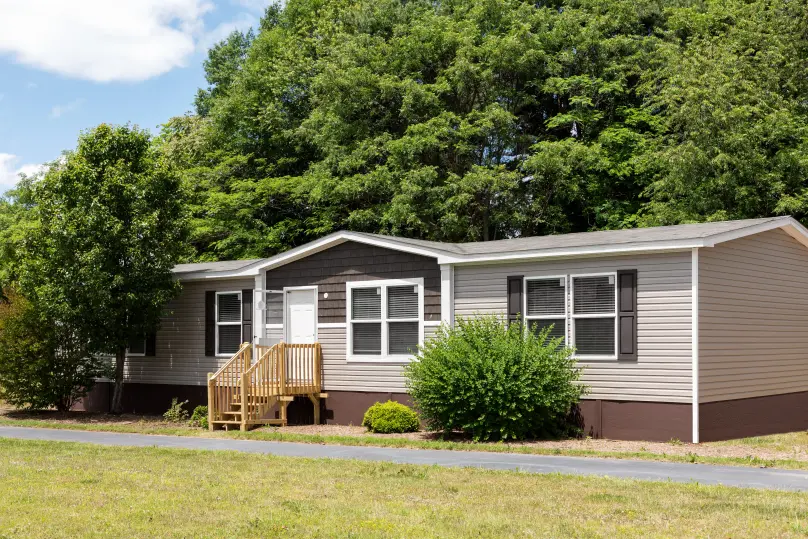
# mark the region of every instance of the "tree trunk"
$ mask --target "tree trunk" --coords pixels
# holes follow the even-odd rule
[[[123,412],[122,403],[123,385],[124,367],[126,351],[125,347],[120,347],[117,351],[116,356],[115,373],[114,388],[111,406],[111,413],[116,414],[120,414]]]

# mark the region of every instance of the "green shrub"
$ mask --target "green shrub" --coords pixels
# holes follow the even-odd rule
[[[417,413],[410,408],[402,404],[392,401],[388,401],[385,403],[378,402],[372,405],[366,412],[363,419],[362,425],[372,432],[379,433],[393,433],[414,432],[418,430],[420,426]]]
[[[189,423],[190,426],[199,427],[204,429],[208,429],[208,406],[200,405],[195,407],[192,413]]]
[[[172,403],[170,407],[163,415],[165,420],[171,422],[179,422],[187,420],[189,415],[188,411],[183,408],[189,401],[178,402],[178,398],[172,398]]]
[[[549,339],[549,328],[539,334],[525,333],[517,323],[509,327],[495,315],[458,320],[454,329],[442,326],[437,335],[425,344],[414,361],[405,368],[409,392],[429,430],[462,431],[477,440],[525,439],[569,434],[570,427],[567,417],[586,389],[577,383],[581,373],[572,357],[572,349],[561,347],[562,339]]]

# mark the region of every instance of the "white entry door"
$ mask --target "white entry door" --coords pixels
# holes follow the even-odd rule
[[[288,290],[286,293],[286,338],[288,343],[297,344],[307,344],[316,342],[316,289],[304,289],[302,290]]]

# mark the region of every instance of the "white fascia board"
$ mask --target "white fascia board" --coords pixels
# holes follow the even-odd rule
[[[730,231],[709,236],[704,239],[704,247],[712,247],[717,244],[780,228],[793,236],[808,247],[808,231],[797,221],[791,217],[782,217],[758,224]]]

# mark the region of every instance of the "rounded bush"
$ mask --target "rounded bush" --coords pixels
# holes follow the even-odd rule
[[[377,433],[395,433],[414,432],[418,430],[420,426],[418,415],[410,408],[397,402],[391,401],[383,403],[378,402],[372,405],[366,412],[363,419],[362,425],[372,432]]]
[[[549,339],[549,328],[539,333],[525,332],[520,324],[507,325],[504,321],[493,315],[458,320],[454,328],[442,326],[437,335],[426,343],[414,361],[405,368],[408,390],[428,428],[445,432],[462,431],[477,440],[527,439],[568,434],[570,429],[567,417],[586,389],[578,383],[581,372],[572,356],[572,349],[562,347],[562,339]]]

